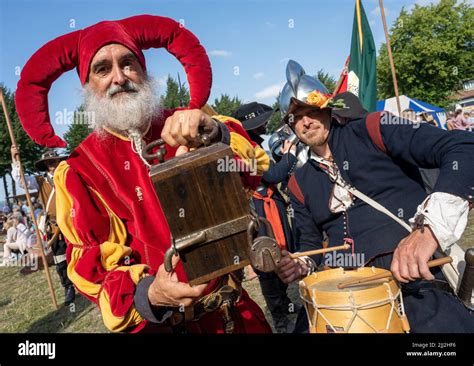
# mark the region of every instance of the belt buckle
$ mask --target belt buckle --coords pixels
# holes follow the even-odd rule
[[[210,294],[208,299],[203,300],[204,310],[207,312],[212,312],[217,310],[222,304],[223,300],[222,295],[220,291],[218,291],[215,293]]]

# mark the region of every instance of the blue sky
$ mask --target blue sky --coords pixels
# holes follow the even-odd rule
[[[223,93],[235,95],[247,102],[256,100],[263,103],[272,104],[285,79],[285,68],[287,60],[291,58],[301,63],[307,72],[313,74],[321,68],[338,78],[349,52],[355,0],[311,0],[242,1],[226,0],[217,1],[165,0],[86,0],[82,1],[38,0],[0,0],[0,81],[13,91],[16,87],[21,68],[31,55],[49,40],[69,32],[86,27],[102,20],[113,20],[144,13],[171,17],[176,20],[184,20],[184,25],[197,36],[210,55],[214,79],[210,102]],[[49,108],[55,129],[60,136],[67,130],[67,125],[54,125],[54,117],[58,111],[74,111],[81,103],[81,87],[75,69],[60,77],[54,84],[49,95]],[[180,64],[163,49],[145,51],[149,73],[157,80],[161,90],[168,73],[175,77],[178,71],[184,81],[184,72]],[[385,40],[377,0],[362,0],[370,22],[377,47]],[[417,3],[425,5],[431,0],[385,0],[384,4],[389,25],[393,23],[403,6],[410,7]],[[4,193],[0,191],[0,199]]]

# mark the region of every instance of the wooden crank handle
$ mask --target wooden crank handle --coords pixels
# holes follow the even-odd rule
[[[347,287],[355,285],[364,284],[376,280],[388,278],[392,277],[392,272],[383,273],[364,278],[355,280],[349,280],[341,282],[336,286],[340,289],[343,289]],[[429,268],[431,268],[450,263],[453,261],[452,257],[448,256],[445,257],[429,261],[427,264]]]
[[[297,258],[304,256],[308,256],[327,253],[330,252],[340,250],[346,250],[350,248],[351,247],[348,243],[343,245],[339,246],[320,249],[308,251],[304,252],[292,253],[289,254],[290,258],[294,259]]]

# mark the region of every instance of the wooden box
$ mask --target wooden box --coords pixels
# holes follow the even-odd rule
[[[244,267],[249,264],[249,245],[247,235],[247,228],[250,221],[250,206],[238,172],[225,169],[225,161],[230,162],[234,157],[229,145],[218,143],[186,154],[156,165],[151,168],[150,175],[172,234],[174,251],[179,254],[190,285],[197,285]],[[168,253],[164,263],[171,258]]]

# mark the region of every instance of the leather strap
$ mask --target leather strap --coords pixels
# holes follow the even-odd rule
[[[168,320],[169,323],[173,328],[187,322],[197,321],[207,314],[222,309],[224,312],[224,317],[226,332],[231,332],[233,329],[233,321],[229,315],[230,313],[230,308],[239,301],[242,290],[241,282],[238,277],[239,276],[231,274],[223,276],[215,290],[198,300],[198,302],[192,306],[186,307],[183,309],[172,309],[173,313]]]
[[[382,152],[387,153],[387,150],[383,141],[381,132],[380,127],[380,120],[384,112],[372,112],[367,116],[366,121],[366,126],[369,135],[372,141],[377,148]]]

